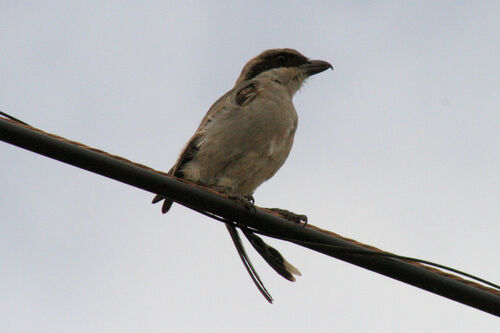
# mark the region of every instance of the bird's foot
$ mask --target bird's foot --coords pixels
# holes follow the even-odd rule
[[[232,190],[232,188],[225,186],[221,186],[217,185],[219,186],[213,186],[212,188],[218,192],[239,203],[243,205],[249,210],[255,210],[255,204],[254,206],[255,201],[254,197],[251,195],[243,195],[236,193]]]
[[[307,225],[308,219],[306,215],[300,214],[296,214],[290,211],[284,209],[276,208],[267,208],[267,209],[277,213],[287,220],[300,224],[303,224],[303,228]]]

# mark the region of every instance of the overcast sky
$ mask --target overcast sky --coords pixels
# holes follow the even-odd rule
[[[279,207],[308,215],[310,223],[392,252],[436,261],[499,282],[500,278],[500,65],[500,3],[496,1],[286,1],[181,2],[154,1],[0,1],[0,109],[42,129],[162,170],[168,170],[212,102],[231,88],[245,62],[266,48],[294,47],[310,58],[328,60],[336,68],[313,77],[294,99],[299,115],[299,126],[291,154],[281,171],[254,193],[258,206]],[[176,204],[167,216],[150,204],[152,194],[0,142],[0,332],[499,332],[499,318],[366,270],[282,241],[269,240],[304,274],[293,284],[277,276],[250,247],[248,251],[276,303],[270,306],[252,284],[223,225]]]

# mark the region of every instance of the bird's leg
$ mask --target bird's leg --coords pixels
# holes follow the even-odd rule
[[[284,209],[276,208],[266,208],[266,209],[277,213],[287,220],[297,223],[303,223],[304,228],[307,225],[308,219],[306,215],[298,214],[296,214],[290,211]]]
[[[233,190],[231,187],[225,186],[216,185],[211,187],[218,192],[239,203],[243,205],[248,209],[251,210],[255,210],[255,206],[254,203],[255,201],[252,195],[242,195],[235,192]]]

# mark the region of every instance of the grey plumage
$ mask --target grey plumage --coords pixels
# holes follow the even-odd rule
[[[273,49],[265,51],[248,62],[243,69],[233,88],[216,101],[206,114],[197,130],[184,149],[176,163],[169,172],[173,175],[209,187],[229,189],[231,193],[241,196],[251,196],[259,185],[273,176],[286,160],[292,146],[298,118],[292,100],[294,94],[300,88],[307,77],[332,67],[329,63],[317,60],[312,61],[293,49]],[[298,270],[286,261],[275,249],[264,243],[261,239],[247,231],[245,234],[255,248],[278,273],[293,282],[293,274],[301,274]],[[153,203],[163,200],[162,212],[166,213],[172,205],[171,199],[155,196]]]

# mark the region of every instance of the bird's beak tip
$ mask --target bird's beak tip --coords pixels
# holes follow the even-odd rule
[[[321,60],[310,60],[310,61],[303,65],[301,67],[308,76],[314,75],[322,72],[328,69],[334,69],[332,65],[329,62]]]

